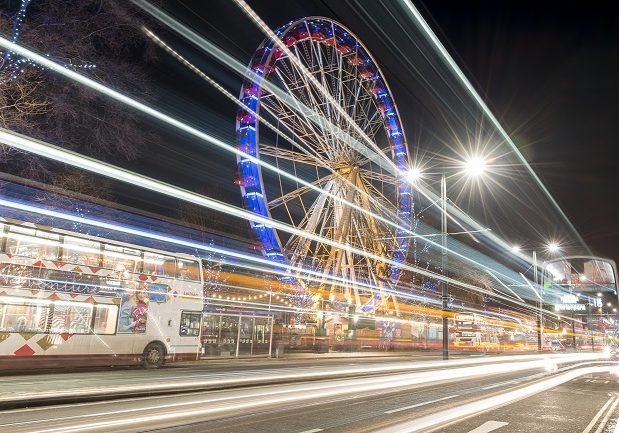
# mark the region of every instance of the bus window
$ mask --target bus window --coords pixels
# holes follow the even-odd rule
[[[187,260],[182,259],[178,259],[177,268],[178,266],[178,272],[177,277],[179,280],[194,281],[200,281],[200,271],[198,262]]]
[[[100,304],[95,306],[93,332],[100,335],[110,334],[114,334],[116,326],[118,313],[118,305],[104,305]]]
[[[54,303],[52,310],[50,332],[55,333],[85,334],[90,333],[90,324],[92,318],[93,304],[79,303],[64,304]]]
[[[153,275],[171,278],[175,278],[175,261],[174,257],[165,256],[153,253],[144,252],[144,258],[143,273],[147,275]]]
[[[9,254],[36,259],[49,260],[58,260],[60,242],[59,241],[59,235],[22,227],[11,226],[7,237],[6,250]]]
[[[36,332],[41,333],[45,332],[50,310],[48,305],[38,304],[16,303],[0,303],[0,331],[7,332]]]
[[[141,262],[140,251],[111,245],[104,245],[103,258],[103,267],[119,271],[135,272],[140,269],[137,266],[138,262]]]
[[[182,311],[181,315],[179,335],[184,336],[199,336],[201,323],[202,313],[198,312]]]
[[[62,261],[64,262],[96,267],[101,266],[100,259],[100,243],[83,239],[65,236],[64,239]]]

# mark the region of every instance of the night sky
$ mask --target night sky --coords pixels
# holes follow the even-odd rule
[[[441,29],[443,41],[448,41],[451,52],[469,72],[468,76],[485,95],[506,128],[515,137],[521,137],[531,146],[522,150],[594,252],[618,259],[619,223],[619,85],[617,79],[619,64],[619,16],[616,2],[600,2],[520,1],[452,1],[426,2],[424,6],[434,19],[434,30]]]
[[[414,2],[433,29],[483,97],[594,253],[619,259],[616,243],[619,239],[619,193],[616,188],[619,175],[617,142],[619,138],[619,86],[615,83],[619,63],[619,11],[606,2],[461,1]],[[376,58],[393,90],[411,146],[440,153],[442,136],[436,139],[430,136],[445,127],[440,122],[444,113],[437,109],[420,77],[431,73],[428,66],[419,62],[404,29],[395,28],[383,14],[396,0],[303,0],[279,1],[253,0],[248,2],[272,29],[300,16],[319,15],[336,19],[355,32]],[[538,248],[544,241],[544,234],[573,244],[573,238],[539,191],[535,191],[519,173],[505,186],[515,194],[530,199],[529,207],[514,210],[499,200],[478,214],[479,204],[463,208],[508,241],[518,242],[529,248]],[[163,61],[157,67],[160,80],[168,85],[160,104],[163,108],[183,113],[184,118],[228,140],[234,141],[234,106],[173,61]],[[229,0],[162,2],[165,9],[246,63],[264,36]],[[225,178],[233,176],[234,158],[216,159],[197,144],[189,143],[175,165],[161,163],[162,178],[166,170],[175,170],[174,183],[184,186],[196,183],[190,168],[196,160],[202,161],[201,173],[216,172]],[[241,79],[171,34],[168,39],[201,68],[236,95]],[[220,180],[225,194],[236,196],[227,201],[239,204],[231,179]],[[216,171],[217,164],[230,166],[230,175]],[[382,36],[376,29],[376,24],[384,24]],[[200,178],[207,184],[216,179]],[[575,248],[565,252],[582,252]]]

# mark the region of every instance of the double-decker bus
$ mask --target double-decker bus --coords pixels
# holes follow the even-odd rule
[[[461,313],[455,315],[454,319],[455,325],[455,336],[453,344],[455,348],[468,349],[482,349],[486,350],[499,348],[499,342],[498,333],[494,326],[490,325],[484,316],[474,313]]]
[[[159,368],[165,361],[192,360],[198,359],[203,305],[203,277],[201,261],[194,256],[167,252],[33,224],[0,218],[0,369],[13,369],[92,365],[140,364]]]
[[[475,313],[461,313],[454,316],[455,328],[454,347],[464,349],[497,350],[514,350],[519,351],[532,349],[529,343],[529,336],[532,335],[532,327],[526,324],[523,319],[514,316],[510,316],[503,314],[493,317]]]

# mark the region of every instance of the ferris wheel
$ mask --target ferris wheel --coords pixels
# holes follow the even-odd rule
[[[353,305],[357,312],[369,313],[388,308],[398,310],[393,288],[401,276],[400,264],[407,258],[412,213],[411,184],[401,176],[409,166],[409,155],[398,112],[385,79],[373,58],[359,40],[345,27],[327,18],[310,17],[291,22],[275,31],[286,49],[267,38],[253,55],[240,95],[244,108],[237,113],[237,142],[239,149],[268,163],[280,170],[277,174],[242,156],[238,158],[238,176],[235,181],[240,187],[245,208],[256,214],[286,223],[315,237],[284,233],[264,224],[250,223],[263,254],[275,263],[284,263],[299,269],[288,276],[306,291],[345,305]],[[305,183],[282,176],[282,172],[291,173]]]

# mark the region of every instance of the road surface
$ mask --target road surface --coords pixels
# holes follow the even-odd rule
[[[280,383],[247,384],[226,389],[180,393],[136,398],[124,398],[120,395],[102,401],[0,411],[0,432],[56,433],[86,431],[115,433],[145,431],[165,432],[254,433],[378,432],[435,431],[459,433],[519,432],[612,433],[616,424],[619,389],[616,364],[598,360],[550,360],[538,357],[480,360],[438,367],[363,373],[358,375],[301,378]],[[333,370],[398,363],[386,361],[380,364],[368,362],[346,366],[341,362],[331,366]],[[151,380],[160,380],[181,370],[154,371]],[[297,372],[324,371],[325,366],[288,367]],[[102,382],[105,372],[88,373]],[[274,368],[255,369],[255,374],[268,373]],[[120,372],[111,372],[116,380]],[[233,376],[241,371],[227,371]]]

